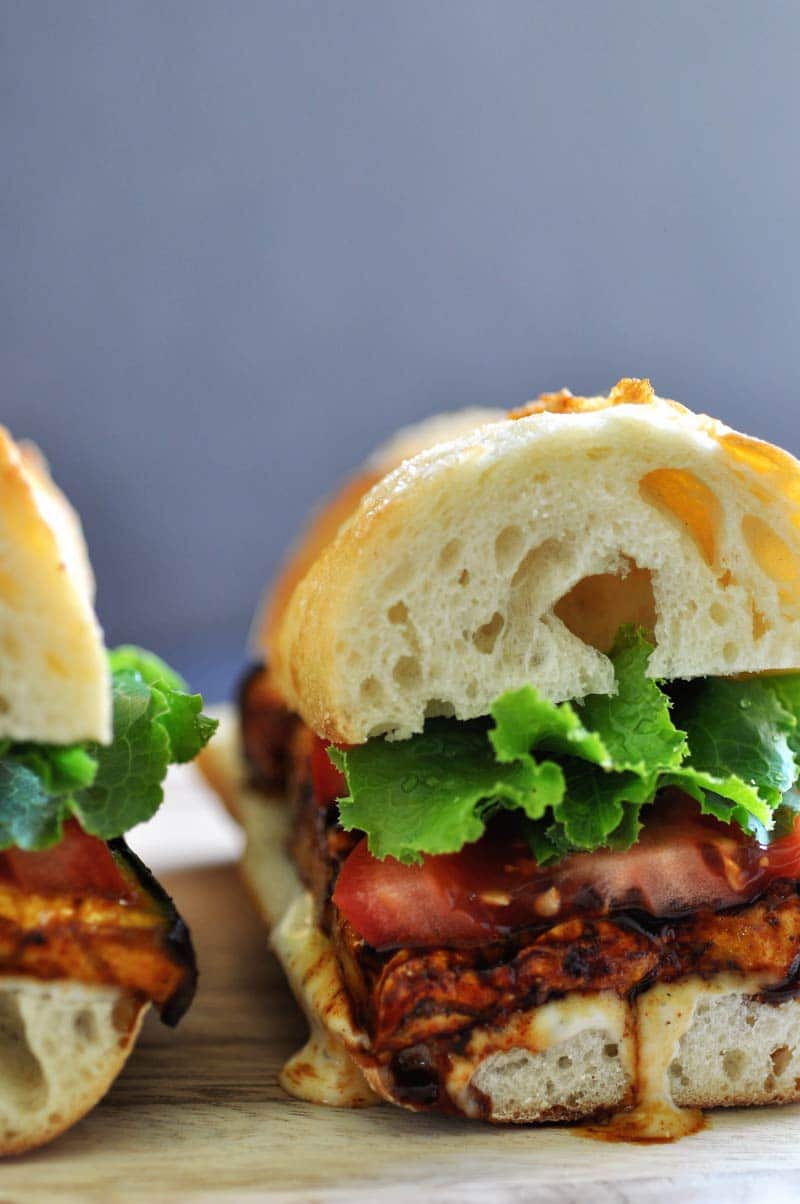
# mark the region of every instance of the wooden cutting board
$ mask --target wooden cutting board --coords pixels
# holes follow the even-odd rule
[[[276,1081],[281,1062],[305,1039],[305,1026],[267,949],[265,934],[252,913],[231,864],[174,872],[164,878],[195,933],[202,974],[196,1004],[178,1030],[171,1033],[152,1016],[125,1071],[97,1110],[48,1149],[0,1165],[0,1204],[38,1204],[45,1201],[159,1202],[278,1201],[467,1204],[586,1201],[765,1201],[800,1200],[800,1107],[715,1114],[706,1130],[673,1146],[633,1146],[599,1143],[563,1129],[503,1129],[447,1118],[409,1114],[386,1106],[350,1112],[319,1108],[286,1098]]]

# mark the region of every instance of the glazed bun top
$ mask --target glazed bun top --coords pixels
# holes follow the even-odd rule
[[[531,682],[552,701],[614,691],[613,669],[606,654],[621,623],[640,623],[656,638],[648,673],[664,679],[800,668],[800,464],[789,454],[655,395],[648,381],[622,380],[607,397],[577,398],[566,392],[546,396],[501,420],[492,412],[451,436],[447,426],[425,451],[406,432],[394,456],[403,460],[378,480],[362,477],[344,512],[323,511],[303,545],[314,551],[284,572],[285,589],[263,635],[276,686],[310,727],[335,742],[359,743],[378,733],[401,738],[421,730],[427,716],[450,715],[465,719],[485,714],[501,692]]]

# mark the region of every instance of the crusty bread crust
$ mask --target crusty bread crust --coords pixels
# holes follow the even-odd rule
[[[661,1139],[690,1131],[696,1122],[681,1109],[777,1103],[800,1099],[800,1001],[793,998],[776,1004],[759,1001],[758,993],[772,982],[733,973],[654,986],[630,1002],[610,991],[579,993],[513,1014],[500,1025],[476,1026],[452,1058],[444,1084],[450,1107],[470,1117],[509,1123],[586,1120],[631,1108],[620,1135]],[[371,1061],[368,1035],[354,1023],[330,941],[313,919],[313,908],[285,849],[290,813],[285,803],[261,798],[247,789],[240,757],[237,718],[230,708],[219,712],[222,721],[218,735],[201,757],[200,768],[248,834],[242,873],[259,912],[272,932],[272,946],[311,1025],[312,1041],[290,1062],[281,1082],[289,1092],[315,1101],[357,1107],[369,1101],[363,1079],[378,1096],[400,1106],[389,1072]],[[322,1099],[318,1084],[323,1076],[326,1090]]]
[[[0,1156],[19,1154],[53,1139],[83,1117],[103,1097],[122,1068],[134,1044],[148,1005],[129,993],[116,989],[69,982],[47,982],[21,977],[0,977]]]
[[[50,477],[44,460],[32,445],[17,446],[4,428],[0,428],[0,709],[0,738],[65,744],[90,738],[104,743],[110,739],[111,697],[108,669],[101,632],[93,608],[94,583],[79,519]]]
[[[359,743],[378,733],[401,738],[421,730],[426,718],[442,713],[464,719],[486,714],[500,692],[531,682],[554,701],[613,690],[613,670],[602,646],[620,622],[653,619],[657,645],[648,672],[663,678],[797,669],[800,661],[800,467],[789,454],[655,396],[646,381],[625,381],[606,399],[576,399],[565,393],[546,398],[515,419],[495,422],[415,455],[376,484],[303,573],[277,617],[270,639],[272,678],[290,706],[318,733],[336,742]],[[584,619],[603,610],[599,634]]]

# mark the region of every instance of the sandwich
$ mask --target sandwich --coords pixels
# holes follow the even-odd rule
[[[216,722],[202,714],[202,700],[160,659],[131,645],[107,652],[93,606],[94,582],[79,521],[34,446],[19,445],[0,427],[0,910],[0,1155],[20,1153],[55,1137],[84,1115],[103,1096],[126,1061],[149,1005],[155,1005],[165,1023],[175,1025],[191,1002],[197,977],[190,935],[170,898],[125,843],[124,832],[153,815],[163,798],[162,783],[170,763],[191,760],[212,736]]]
[[[248,835],[243,874],[312,1031],[308,1045],[288,1062],[280,1081],[295,1096],[333,1104],[389,1103],[498,1122],[581,1122],[600,1136],[649,1141],[674,1139],[701,1126],[703,1109],[800,1099],[800,465],[790,454],[655,395],[648,381],[625,379],[606,398],[553,393],[508,414],[493,410],[450,415],[400,433],[316,516],[267,597],[253,631],[258,659],[200,764]]]

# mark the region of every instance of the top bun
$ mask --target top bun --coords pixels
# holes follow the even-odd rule
[[[413,425],[401,428],[377,448],[357,473],[331,498],[319,509],[293,549],[265,597],[254,624],[252,642],[256,653],[264,652],[271,660],[273,644],[285,609],[296,586],[357,506],[363,496],[390,471],[427,448],[458,438],[489,422],[500,421],[506,417],[505,410],[485,407],[470,407],[459,411],[432,416]]]
[[[576,398],[566,392],[546,396],[509,416],[412,455],[342,513],[323,515],[303,546],[315,544],[263,634],[276,686],[310,727],[334,742],[359,743],[378,733],[404,737],[421,730],[427,716],[452,715],[464,719],[486,714],[499,693],[529,682],[554,701],[614,691],[614,673],[606,653],[620,624],[633,621],[652,631],[656,644],[647,672],[664,679],[800,668],[800,464],[789,454],[655,395],[648,381],[622,380],[607,397]]]
[[[6,430],[0,426],[0,691],[0,738],[62,744],[91,739],[107,743],[111,734],[111,697],[108,666],[101,632],[93,608],[94,582],[79,519],[49,475],[46,462],[32,445],[16,445]]]

